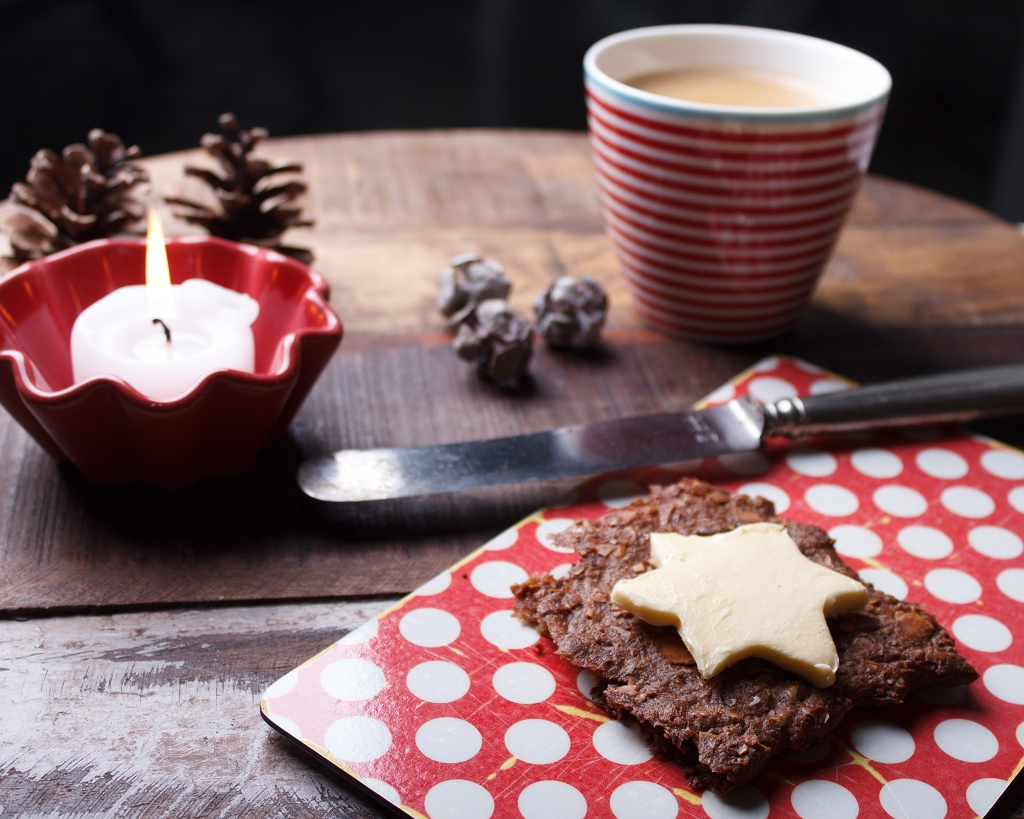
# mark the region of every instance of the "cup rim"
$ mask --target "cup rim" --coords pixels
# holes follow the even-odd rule
[[[887,69],[875,59],[850,47],[808,35],[757,27],[720,24],[675,24],[638,28],[612,34],[594,43],[586,52],[583,62],[585,81],[643,108],[666,114],[697,116],[706,119],[768,123],[796,123],[809,120],[835,119],[854,115],[884,102],[891,92],[892,80]],[[878,72],[881,83],[877,91],[841,103],[785,108],[758,107],[712,104],[671,98],[638,89],[612,78],[598,66],[598,59],[608,48],[626,42],[664,35],[722,35],[748,39],[781,40],[828,49],[852,59],[863,61],[866,66]]]

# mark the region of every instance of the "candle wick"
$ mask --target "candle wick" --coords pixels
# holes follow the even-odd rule
[[[166,339],[166,343],[171,344],[171,332],[168,326],[162,320],[158,318],[154,318],[151,323],[155,325],[158,324],[162,327]]]

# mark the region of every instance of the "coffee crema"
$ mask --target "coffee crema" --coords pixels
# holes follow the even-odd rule
[[[694,66],[642,74],[623,82],[642,91],[682,100],[710,104],[762,108],[788,108],[832,105],[841,101],[840,95],[823,85],[797,76],[774,71],[723,66]]]

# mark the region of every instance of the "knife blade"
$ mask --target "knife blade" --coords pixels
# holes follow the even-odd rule
[[[745,396],[708,409],[655,414],[603,421],[502,438],[419,447],[344,450],[305,461],[298,470],[298,484],[311,498],[338,503],[363,502],[594,474],[619,469],[702,458],[757,450],[771,435],[793,436],[897,425],[966,421],[982,416],[1024,412],[1024,365],[1008,365],[888,382],[825,395],[786,398],[761,404]]]

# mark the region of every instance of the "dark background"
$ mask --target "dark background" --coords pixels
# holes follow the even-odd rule
[[[608,33],[645,25],[679,22],[728,22],[800,31],[846,44],[878,58],[894,75],[893,99],[871,169],[978,203],[1016,221],[1024,221],[1024,75],[1020,51],[1024,33],[1024,3],[1007,0],[420,0],[378,0],[360,3],[299,0],[288,4],[266,0],[0,0],[0,65],[3,93],[0,133],[0,192],[24,175],[34,150],[82,140],[92,126],[115,131],[150,154],[192,147],[223,111],[234,110],[244,126],[262,124],[275,135],[372,129],[495,126],[585,129],[580,63],[587,46]]]

